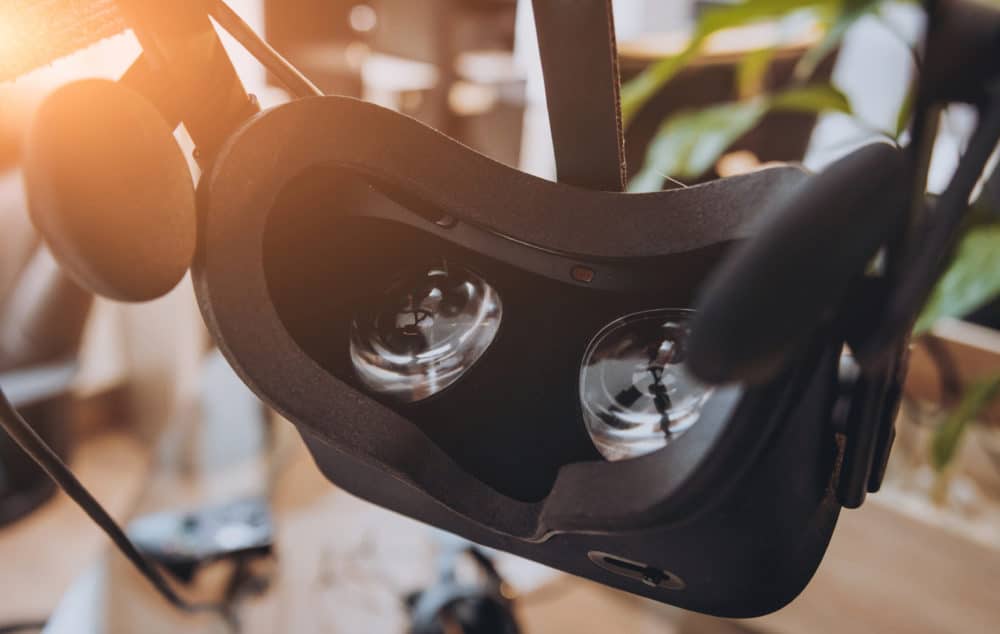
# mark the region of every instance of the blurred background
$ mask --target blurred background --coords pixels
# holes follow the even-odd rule
[[[968,231],[952,267],[921,320],[887,483],[862,509],[843,513],[825,562],[801,598],[777,614],[744,622],[713,619],[659,605],[497,553],[480,553],[454,539],[339,492],[318,474],[292,427],[264,408],[242,385],[207,339],[188,279],[159,301],[127,306],[92,298],[62,276],[30,224],[19,168],[23,136],[35,108],[50,91],[76,78],[121,76],[141,51],[134,35],[125,31],[0,85],[0,385],[96,495],[191,593],[234,600],[245,632],[411,632],[421,595],[452,573],[508,606],[525,632],[994,632],[1000,629],[1000,400],[1000,309],[1000,209],[985,210],[991,221]],[[755,11],[731,12],[725,20],[705,21],[704,16],[737,3],[687,0],[614,0],[631,191],[681,187],[790,160],[816,170],[872,139],[906,142],[908,97],[919,63],[923,10],[913,2],[757,2]],[[556,172],[530,1],[507,0],[231,0],[234,9],[326,92],[355,96],[410,114],[498,161],[551,180]],[[21,622],[54,633],[222,631],[218,622],[179,616],[152,594],[91,523],[2,437],[0,439],[0,633]],[[933,194],[945,186],[975,119],[973,111],[954,106],[943,113],[928,188]],[[289,99],[248,54],[221,34],[247,89],[267,108]],[[446,623],[439,632],[507,632],[486,612],[469,617],[481,630]],[[15,31],[0,2],[0,37]],[[190,156],[193,146],[181,128],[177,133]]]

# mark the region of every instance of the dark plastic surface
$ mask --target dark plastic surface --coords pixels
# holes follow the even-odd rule
[[[706,382],[719,383],[742,381],[759,384],[771,380],[809,346],[819,328],[833,320],[853,280],[857,279],[905,215],[904,154],[892,146],[879,143],[863,147],[808,180],[784,199],[774,203],[761,220],[759,233],[730,256],[700,291],[689,349],[690,369]]]

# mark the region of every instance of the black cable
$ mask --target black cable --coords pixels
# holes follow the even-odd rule
[[[222,0],[208,0],[208,12],[211,17],[265,67],[277,77],[279,81],[296,97],[324,96],[323,92],[287,60],[264,40],[232,9]]]
[[[197,604],[188,602],[178,595],[159,571],[138,549],[119,525],[76,477],[63,461],[26,421],[8,400],[6,395],[0,387],[0,425],[19,446],[105,533],[118,549],[153,586],[162,597],[177,609],[189,613],[215,613],[235,629],[235,620],[228,606],[221,604]]]

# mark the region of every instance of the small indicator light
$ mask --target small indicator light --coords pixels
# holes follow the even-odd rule
[[[577,265],[571,269],[571,276],[573,280],[583,283],[591,283],[595,276],[594,270],[588,267]]]

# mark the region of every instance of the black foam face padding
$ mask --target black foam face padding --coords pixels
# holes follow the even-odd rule
[[[701,379],[718,384],[736,381],[758,384],[773,379],[789,360],[802,352],[820,326],[831,319],[843,300],[851,281],[860,275],[902,217],[904,210],[904,152],[882,143],[862,147],[804,183],[762,217],[758,234],[731,253],[700,291],[688,349],[688,365]]]
[[[752,221],[777,195],[805,178],[804,171],[789,165],[673,191],[638,194],[593,191],[544,180],[503,165],[456,142],[409,117],[350,98],[305,98],[257,116],[232,138],[224,152],[232,151],[237,142],[249,161],[268,163],[274,182],[287,182],[301,171],[300,164],[330,164],[348,169],[379,185],[379,189],[415,210],[444,211],[466,222],[550,251],[609,259],[654,257],[690,252],[746,238],[752,233]],[[233,205],[249,204],[248,199],[259,194],[255,188],[245,187],[234,193]],[[227,172],[244,167],[230,162],[216,162],[214,178],[228,177]]]
[[[32,220],[63,267],[83,286],[96,293],[120,301],[142,301],[159,297],[175,286],[188,270],[196,246],[196,214],[193,182],[185,159],[171,128],[154,105],[138,93],[118,83],[105,80],[83,80],[59,88],[42,103],[31,126],[26,149],[24,172]]]

